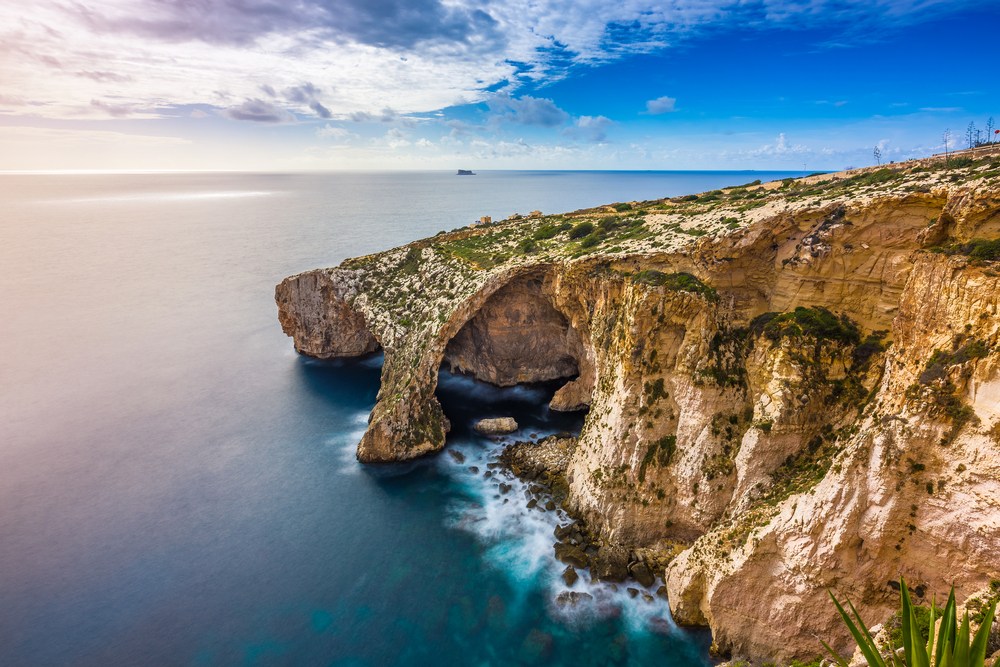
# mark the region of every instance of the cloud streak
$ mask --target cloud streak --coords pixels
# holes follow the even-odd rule
[[[569,69],[666,49],[703,32],[740,26],[806,28],[817,23],[856,31],[860,25],[904,25],[947,7],[950,12],[973,3],[938,0],[883,0],[875,4],[858,0],[766,0],[738,4],[727,0],[582,0],[361,0],[91,0],[86,3],[5,3],[0,7],[5,96],[27,100],[52,100],[43,113],[50,116],[87,117],[91,100],[119,99],[122,106],[214,105],[229,116],[276,116],[238,108],[258,98],[284,109],[324,119],[366,118],[365,122],[393,123],[371,109],[393,108],[401,116],[445,108],[458,98],[474,104],[489,99],[489,90],[506,81],[509,94],[527,83],[538,85],[564,77]],[[555,105],[547,109],[506,108],[499,114],[509,122],[554,127],[566,122]],[[664,97],[649,101],[646,114],[666,113],[673,98]]]

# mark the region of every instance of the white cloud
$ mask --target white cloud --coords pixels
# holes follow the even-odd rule
[[[561,126],[570,117],[568,113],[557,106],[551,99],[530,97],[526,95],[518,99],[512,97],[506,93],[499,93],[487,100],[487,104],[494,115],[490,117],[489,122],[493,124],[510,123],[519,125],[534,126],[545,128],[551,128]]]
[[[836,24],[854,29],[866,24],[901,25],[940,10],[969,4],[950,0],[808,0],[763,0],[758,3],[734,3],[730,0],[469,0],[423,0],[417,5],[400,0],[373,4],[358,0],[298,0],[294,3],[160,0],[89,0],[85,3],[0,3],[0,24],[3,28],[0,80],[4,81],[4,105],[46,103],[29,111],[47,117],[88,118],[95,112],[91,99],[121,110],[205,104],[228,110],[262,98],[282,111],[340,120],[359,114],[385,123],[377,109],[394,108],[400,117],[489,99],[491,87],[510,97],[526,81],[545,83],[562,78],[570,68],[665,49],[706,29],[745,25],[799,27]],[[544,100],[521,97],[517,102],[536,105],[535,116],[551,128],[561,124],[555,103],[545,116]],[[648,113],[665,113],[670,97],[649,101]],[[528,119],[532,111],[506,108],[502,115]],[[238,109],[227,115],[274,118],[276,113],[243,113]]]
[[[421,138],[421,139],[417,141],[415,145],[422,148],[436,148],[434,143],[425,138]]]
[[[607,129],[616,124],[615,122],[601,115],[597,116],[582,116],[576,119],[573,126],[565,129],[562,133],[566,136],[576,139],[583,139],[593,142],[600,142],[605,140]]]
[[[646,102],[646,114],[655,115],[676,111],[675,107],[676,99],[668,96],[664,96],[659,98],[652,100]]]

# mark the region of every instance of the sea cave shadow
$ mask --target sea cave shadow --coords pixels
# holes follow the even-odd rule
[[[447,442],[483,438],[473,430],[473,426],[481,419],[501,417],[513,417],[520,428],[511,437],[525,439],[532,433],[538,435],[562,432],[568,432],[575,436],[580,433],[587,410],[564,412],[551,410],[548,405],[556,391],[567,382],[567,378],[537,383],[524,383],[509,387],[500,387],[474,378],[470,376],[440,369],[435,394],[441,404],[444,413],[451,423],[451,430],[446,437]]]

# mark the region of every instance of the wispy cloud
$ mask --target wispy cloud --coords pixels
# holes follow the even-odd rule
[[[256,98],[246,100],[243,104],[230,107],[222,111],[223,115],[233,120],[248,121],[263,123],[295,123],[296,119],[294,115],[272,103]]]
[[[482,103],[504,81],[511,99],[523,84],[544,84],[565,76],[573,68],[666,49],[709,31],[746,26],[808,28],[820,21],[829,26],[900,25],[940,11],[969,5],[974,0],[884,0],[874,3],[857,0],[763,0],[746,4],[723,0],[587,0],[582,4],[559,0],[297,0],[90,0],[85,3],[0,3],[0,24],[6,27],[2,49],[6,64],[4,93],[14,98],[56,100],[40,114],[84,118],[90,102],[122,94],[120,106],[216,105],[229,117],[279,117],[242,108],[260,98],[285,110],[330,119],[369,117],[360,122],[387,122],[374,109],[395,108],[401,117],[447,107],[457,100]],[[668,113],[672,97],[650,100],[646,113]],[[531,111],[508,108],[502,114],[513,122],[532,117]],[[562,123],[553,103],[549,116],[534,114],[551,128]]]
[[[359,135],[353,133],[342,127],[336,126],[332,126],[328,122],[325,127],[316,129],[316,135],[321,138],[332,138],[338,140],[342,140],[348,138],[348,137],[359,138]]]

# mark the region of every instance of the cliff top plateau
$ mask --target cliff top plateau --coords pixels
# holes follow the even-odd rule
[[[853,645],[827,595],[827,587],[850,597],[865,618],[881,623],[898,608],[900,574],[921,603],[955,585],[959,601],[973,612],[1000,593],[1000,149],[945,160],[935,158],[770,183],[749,183],[689,196],[634,202],[461,229],[288,278],[275,289],[281,324],[302,354],[325,359],[385,351],[381,389],[357,455],[371,464],[404,461],[442,450],[449,424],[434,394],[442,366],[500,386],[554,380],[563,382],[549,406],[556,410],[588,410],[582,433],[567,450],[565,508],[602,544],[654,554],[676,622],[711,626],[718,655],[770,661],[813,660],[820,652],[819,635],[843,653]]]

